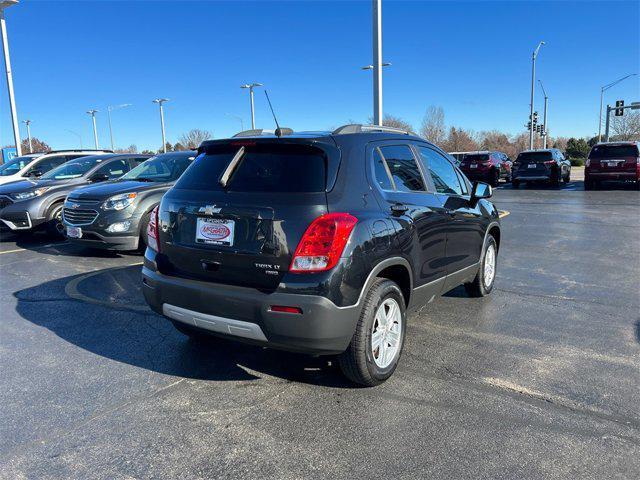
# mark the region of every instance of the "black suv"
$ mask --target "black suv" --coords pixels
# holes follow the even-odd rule
[[[430,302],[435,297],[463,283],[471,296],[486,296],[493,288],[500,237],[499,213],[487,199],[491,194],[491,186],[479,182],[472,186],[440,149],[418,137],[387,127],[348,125],[329,133],[300,133],[279,137],[243,137],[203,142],[196,159],[152,213],[142,273],[144,297],[153,310],[168,317],[179,331],[196,338],[207,332],[283,349],[314,354],[338,354],[343,372],[355,383],[372,386],[385,380],[394,372],[404,343],[407,311]]]
[[[62,210],[65,197],[71,192],[80,187],[117,178],[149,157],[145,155],[133,154],[102,154],[80,157],[67,162],[49,171],[35,180],[28,179],[0,186],[0,220],[13,231],[26,231],[37,228],[46,228],[52,235],[63,236],[65,228],[62,222]]]
[[[146,247],[147,226],[151,210],[157,205],[164,194],[175,182],[195,158],[196,151],[182,151],[163,154],[150,158],[115,181],[90,186],[76,190],[69,195],[64,203],[63,218],[69,241],[86,247],[117,250],[135,250],[141,247]]]
[[[545,181],[549,183],[553,186],[559,186],[561,181],[567,184],[570,180],[571,170],[571,164],[558,149],[546,149],[542,150],[529,150],[521,152],[513,164],[512,185],[514,188],[518,188],[521,182]]]

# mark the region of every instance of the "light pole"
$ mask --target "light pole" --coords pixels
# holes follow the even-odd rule
[[[67,129],[65,130],[70,133],[71,133],[76,136],[77,136],[80,142],[80,148],[83,149],[83,144],[81,135],[74,131]]]
[[[95,149],[97,150],[99,149],[98,142],[97,129],[95,115],[98,111],[99,110],[93,109],[86,112],[87,113],[92,117],[93,128],[94,138]]]
[[[541,41],[538,45],[534,51],[532,55],[532,77],[531,81],[530,114],[530,149],[533,149],[534,125],[533,124],[534,100],[535,82],[535,64],[538,53],[542,45],[546,45],[544,41]]]
[[[254,103],[254,95],[253,91],[254,87],[258,87],[263,85],[260,83],[250,83],[252,84],[247,84],[241,85],[240,89],[241,88],[245,89],[249,89],[250,98],[251,118],[251,128],[255,130],[255,126]]]
[[[372,0],[372,11],[373,51],[373,95],[374,125],[382,125],[383,117],[382,75],[382,21],[381,0]]]
[[[18,3],[18,0],[0,0],[0,26],[5,63],[6,76],[13,130],[17,156],[21,156],[22,154],[21,144],[19,130],[19,125],[16,108],[12,74],[6,26],[4,14],[4,9]]]
[[[160,119],[161,123],[162,141],[162,148],[164,153],[166,153],[166,144],[165,129],[163,109],[163,103],[164,103],[170,100],[166,98],[157,98],[159,99],[155,99],[151,102],[159,104]]]
[[[27,119],[22,121],[26,126],[27,130],[28,143],[29,147],[29,153],[33,153],[32,142],[31,134],[30,129],[31,120]]]
[[[544,102],[543,125],[544,129],[543,140],[543,148],[546,149],[547,147],[548,128],[547,121],[547,115],[548,97],[544,88],[542,81],[538,80],[539,83],[544,95]]]
[[[598,135],[598,141],[599,143],[601,140],[602,114],[603,108],[603,100],[604,92],[610,88],[616,85],[626,79],[637,75],[637,73],[632,73],[613,82],[601,87],[600,104],[599,122]]]
[[[374,125],[381,125],[382,115],[382,91],[380,86],[379,93],[379,100],[380,101],[376,102],[376,92],[379,92],[375,82],[375,68],[372,64],[361,67],[362,70],[374,70],[374,89],[373,93],[374,99]],[[392,63],[386,62],[381,63],[381,67],[385,67],[393,65]],[[379,115],[379,120],[376,120],[376,111]],[[378,105],[379,107],[379,113],[378,110]],[[379,85],[381,86],[381,82]]]
[[[133,104],[125,103],[127,104],[122,104],[114,106],[108,106],[107,108],[108,116],[108,120],[109,130],[110,136],[111,150],[114,150],[114,145],[112,127],[111,115],[111,111],[112,111],[127,107],[132,105]]]
[[[244,123],[242,117],[239,116],[234,114],[227,113],[224,115],[234,118],[240,122],[241,127],[241,131],[244,131]]]

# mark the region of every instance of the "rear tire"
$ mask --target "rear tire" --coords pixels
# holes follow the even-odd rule
[[[497,258],[498,250],[496,241],[492,235],[488,235],[483,251],[478,273],[472,282],[463,285],[470,297],[482,297],[488,295],[492,290],[494,285],[497,268]]]
[[[559,187],[560,186],[561,174],[557,171],[559,170],[553,170],[550,177],[549,182],[551,186],[555,187]]]
[[[499,171],[495,168],[490,174],[489,181],[488,183],[493,187],[498,187],[499,181]]]
[[[62,216],[63,202],[55,205],[51,208],[47,217],[46,228],[47,233],[51,236],[59,239],[66,238],[66,228],[62,222]]]
[[[347,378],[357,384],[364,386],[374,386],[383,383],[394,373],[401,355],[405,337],[406,325],[406,308],[403,295],[398,285],[393,281],[378,277],[370,288],[366,295],[361,313],[352,339],[346,351],[339,356],[339,363],[342,371]]]

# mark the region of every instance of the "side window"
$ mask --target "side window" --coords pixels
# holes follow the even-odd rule
[[[375,180],[382,190],[395,190],[391,178],[384,160],[380,153],[379,149],[375,148],[373,152],[374,170]]]
[[[54,156],[46,158],[39,162],[36,162],[34,166],[30,167],[27,174],[37,171],[42,173],[46,173],[50,170],[66,162],[66,158],[63,156]]]
[[[437,192],[444,194],[462,195],[463,191],[460,180],[453,165],[444,157],[432,149],[424,147],[418,147],[422,160],[429,172],[433,181]]]
[[[113,161],[99,168],[95,173],[95,175],[99,175],[104,174],[108,175],[109,179],[114,179],[119,177],[125,173],[129,171],[129,167],[128,162],[122,159],[118,159],[120,160]]]
[[[460,171],[456,169],[456,173],[461,186],[461,191],[463,195],[468,195],[469,191],[467,183],[463,175]]]
[[[425,191],[425,185],[419,168],[411,150],[407,145],[388,146],[379,147],[389,170],[397,191],[405,192],[418,191]]]
[[[148,159],[148,157],[133,157],[135,158],[130,158],[129,161],[132,169],[133,168],[134,168]]]

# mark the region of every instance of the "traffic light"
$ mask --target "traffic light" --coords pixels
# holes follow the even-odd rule
[[[537,111],[533,113],[533,120],[534,124],[537,124],[538,118],[538,113]]]
[[[531,121],[529,121],[526,125],[527,130],[530,130],[531,128]]]
[[[545,136],[546,135],[545,126],[546,125],[542,124],[540,126],[540,134],[541,136]]]
[[[624,112],[624,109],[619,107],[623,107],[624,105],[624,100],[617,100],[616,103],[615,116],[623,116]]]

